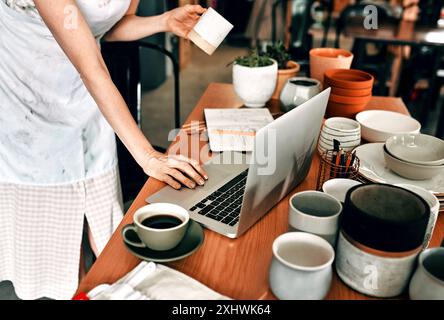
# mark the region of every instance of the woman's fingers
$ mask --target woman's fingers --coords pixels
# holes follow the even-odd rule
[[[171,176],[177,181],[178,181],[184,185],[191,189],[193,189],[196,187],[196,183],[191,180],[184,175],[178,170],[176,169],[170,168],[166,173]]]
[[[203,6],[197,5],[186,5],[185,8],[186,9],[188,13],[195,14],[193,13],[199,14],[199,15],[204,13],[207,10],[202,7]]]
[[[184,173],[193,180],[199,185],[201,186],[205,184],[205,180],[204,179],[189,163],[181,161],[179,161],[175,166],[175,168],[180,170],[180,171]]]
[[[166,183],[172,187],[173,188],[177,190],[179,190],[181,188],[181,184],[179,183],[170,176],[166,174],[164,174],[161,178],[160,180]]]
[[[208,175],[207,173],[202,167],[199,163],[199,162],[193,159],[188,158],[182,155],[180,155],[179,158],[179,160],[189,163],[205,180],[208,180]]]

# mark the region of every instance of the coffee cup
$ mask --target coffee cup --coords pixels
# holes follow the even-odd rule
[[[325,298],[329,291],[332,279],[332,265],[335,255],[333,247],[325,240],[318,236],[307,233],[299,232],[291,232],[280,236],[273,242],[273,257],[269,273],[269,282],[271,290],[278,299],[285,300],[320,300]]]
[[[306,191],[295,194],[291,197],[289,203],[289,227],[290,231],[299,231],[311,233],[319,236],[325,239],[334,247],[336,243],[339,225],[339,217],[342,211],[342,205],[340,201],[328,194],[316,191]]]
[[[409,290],[409,295],[412,300],[444,300],[444,247],[439,248],[429,249],[422,252],[419,257],[418,267],[410,283]]]
[[[187,210],[177,205],[164,203],[158,203],[145,206],[136,211],[133,218],[133,224],[125,226],[122,232],[125,242],[135,247],[142,248],[147,248],[158,251],[165,251],[175,248],[182,240],[187,230],[190,218]],[[135,231],[140,239],[139,243],[127,236],[128,231]]]
[[[202,50],[208,54],[208,55],[212,55],[233,28],[233,25],[229,22],[215,10],[213,8],[209,8],[200,18],[198,22],[191,31],[188,36],[190,40]]]

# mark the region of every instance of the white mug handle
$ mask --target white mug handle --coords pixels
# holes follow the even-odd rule
[[[137,232],[134,224],[131,224],[124,226],[122,230],[122,237],[123,237],[125,242],[135,247],[142,248],[146,248],[146,246],[139,238],[139,242],[135,242],[129,239],[128,240],[127,233],[129,231],[134,231],[136,234],[137,236]]]

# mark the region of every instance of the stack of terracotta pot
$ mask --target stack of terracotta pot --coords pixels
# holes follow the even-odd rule
[[[343,117],[354,118],[359,112],[363,111],[371,99],[372,95],[372,90],[374,81],[374,77],[370,74],[359,70],[348,69],[328,69],[324,75],[324,83],[325,87],[331,87],[331,93],[327,111],[327,117]]]

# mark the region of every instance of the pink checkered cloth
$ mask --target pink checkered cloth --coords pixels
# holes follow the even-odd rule
[[[0,281],[9,280],[13,282],[18,297],[25,299],[34,299],[45,297],[56,299],[70,299],[78,287],[79,263],[84,217],[86,217],[96,245],[99,251],[103,249],[123,217],[120,183],[117,168],[109,172],[94,178],[69,184],[49,186],[33,186],[14,184],[0,184]]]

